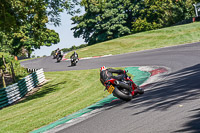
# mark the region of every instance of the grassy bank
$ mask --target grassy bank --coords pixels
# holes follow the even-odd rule
[[[199,42],[200,40],[200,22],[196,22],[194,23],[177,26],[165,28],[157,30],[154,30],[146,32],[142,32],[140,33],[127,36],[97,44],[77,50],[78,53],[81,58],[85,57],[98,56],[113,54],[113,55],[126,53],[131,52],[144,50],[158,48],[182,44],[195,42]],[[68,57],[73,53],[66,54],[66,58],[70,58]]]
[[[49,72],[45,73],[46,78],[50,81],[45,84],[37,93],[29,97],[25,100],[15,105],[0,110],[0,132],[3,133],[11,132],[16,133],[25,133],[48,124],[70,114],[88,106],[100,100],[108,95],[108,94],[104,89],[99,80],[99,68],[94,70],[69,71],[63,72]]]

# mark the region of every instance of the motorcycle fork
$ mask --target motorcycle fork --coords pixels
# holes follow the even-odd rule
[[[132,93],[131,91],[132,96],[135,95],[135,91],[137,88],[136,84],[133,82],[132,85]]]

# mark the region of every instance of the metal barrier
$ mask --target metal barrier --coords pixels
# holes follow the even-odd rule
[[[38,69],[26,68],[24,69],[26,69],[28,73],[32,73],[38,70],[40,69]]]
[[[25,96],[26,94],[38,85],[45,81],[45,77],[43,69],[40,69],[27,76],[21,80],[16,83],[5,88],[0,89],[0,108],[2,108],[11,104]]]
[[[200,17],[200,3],[196,3],[198,4],[193,4],[193,5],[195,8],[196,17]]]

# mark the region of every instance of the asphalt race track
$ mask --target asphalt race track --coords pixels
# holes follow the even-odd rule
[[[74,67],[70,67],[70,61],[65,61],[58,63],[50,57],[46,57],[32,61],[26,61],[21,63],[23,66],[31,68],[44,68],[45,71],[58,71],[75,70],[99,68],[104,65],[108,67],[135,66],[164,66],[170,68],[170,73],[161,81],[148,88],[144,95],[135,98],[129,102],[118,102],[114,107],[107,109],[96,115],[72,126],[63,125],[61,130],[57,132],[62,133],[134,133],[183,133],[200,133],[200,105],[199,107],[200,99],[200,43],[192,43],[194,44],[181,45],[177,46],[131,53],[101,58],[82,60]]]

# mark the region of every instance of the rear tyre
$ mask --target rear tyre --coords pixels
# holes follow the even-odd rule
[[[124,94],[124,91],[119,90],[115,85],[115,88],[113,92],[113,95],[122,100],[126,101],[130,101],[132,98],[132,96],[130,92],[128,91],[127,90]]]

